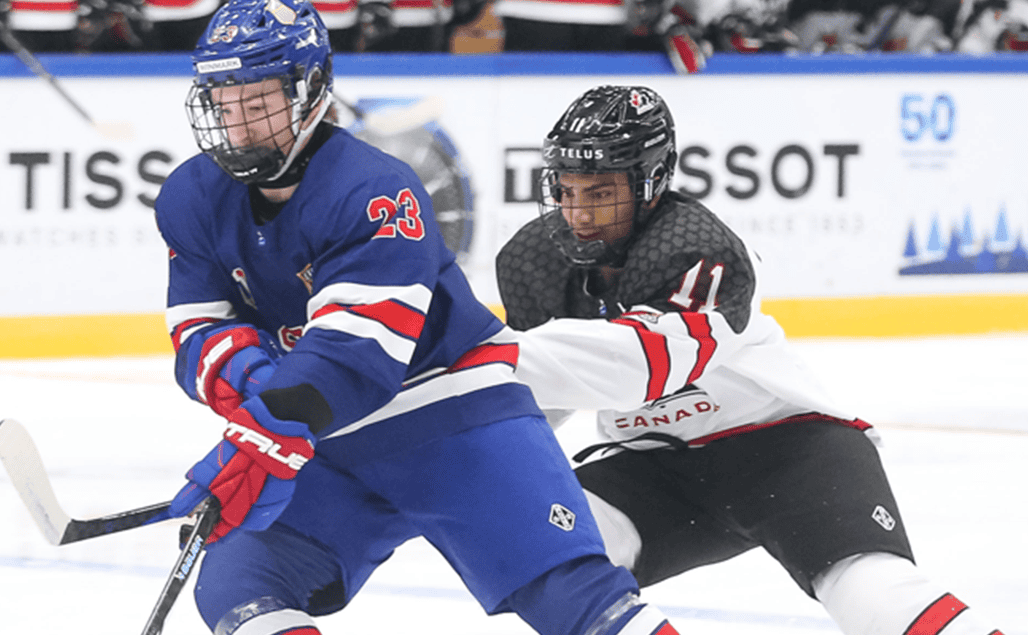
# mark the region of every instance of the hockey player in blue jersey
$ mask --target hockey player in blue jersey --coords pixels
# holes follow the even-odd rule
[[[195,77],[186,108],[201,153],[182,164],[167,178],[156,203],[157,223],[170,251],[167,322],[176,351],[176,379],[187,394],[229,419],[223,440],[187,473],[188,482],[172,502],[172,515],[186,516],[210,493],[219,499],[222,511],[198,576],[195,594],[201,617],[217,635],[311,635],[319,632],[312,618],[344,608],[383,561],[404,541],[422,535],[443,554],[487,613],[514,612],[543,635],[675,635],[660,611],[639,601],[637,583],[627,570],[611,565],[580,487],[528,388],[514,379],[519,349],[496,339],[506,328],[473,295],[436,225],[430,198],[409,167],[332,125],[332,73],[327,31],[311,4],[294,0],[230,1],[216,13],[193,55]]]

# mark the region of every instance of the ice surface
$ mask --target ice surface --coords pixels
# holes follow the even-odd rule
[[[879,428],[885,442],[883,456],[921,568],[1010,635],[1028,634],[1028,336],[990,336],[954,339],[801,341],[796,344],[838,400]],[[17,418],[29,429],[44,459],[59,501],[73,518],[89,518],[170,499],[181,485],[181,474],[213,445],[222,431],[220,419],[184,396],[171,379],[171,358],[0,361],[0,418]],[[51,547],[32,523],[5,474],[0,471],[0,634],[106,635],[140,633],[177,555],[177,523],[167,523],[61,547]],[[645,590],[644,598],[662,607],[682,634],[733,635],[839,632],[818,604],[802,593],[769,555],[754,550],[731,561],[693,571]],[[527,635],[532,632],[514,616],[486,617],[442,559],[420,539],[403,546],[376,574],[346,610],[318,622],[325,634],[430,635],[496,634]],[[187,588],[165,624],[166,635],[206,634]],[[558,435],[570,453],[592,438],[587,412],[562,427]]]

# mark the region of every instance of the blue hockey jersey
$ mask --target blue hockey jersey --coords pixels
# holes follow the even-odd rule
[[[331,406],[332,423],[320,433],[351,461],[369,460],[399,445],[415,444],[477,425],[526,414],[540,414],[528,388],[515,380],[516,345],[489,341],[506,327],[476,299],[437,227],[429,196],[409,166],[337,128],[314,154],[295,193],[271,221],[259,224],[253,212],[248,186],[232,179],[204,154],[183,162],[167,179],[156,202],[156,219],[170,254],[167,321],[176,350],[211,325],[235,319],[274,335],[286,353],[264,389],[312,384]]]

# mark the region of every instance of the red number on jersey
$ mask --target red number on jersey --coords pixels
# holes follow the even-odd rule
[[[410,240],[421,240],[425,235],[425,228],[421,216],[421,208],[417,199],[409,188],[405,188],[398,193],[396,200],[383,196],[376,197],[369,202],[367,209],[367,214],[370,221],[382,223],[374,238],[392,238],[398,234]],[[402,215],[399,214],[402,209]]]
[[[393,223],[398,210],[396,202],[385,196],[379,196],[369,202],[367,209],[367,214],[370,221],[374,222],[378,221],[381,222],[381,226],[373,238],[390,238],[395,236],[396,229]]]
[[[401,234],[406,238],[413,240],[421,240],[425,235],[425,230],[424,225],[420,217],[421,213],[421,208],[416,198],[410,189],[403,189],[398,196],[398,204],[403,207],[405,213],[404,217],[397,219],[397,226]]]

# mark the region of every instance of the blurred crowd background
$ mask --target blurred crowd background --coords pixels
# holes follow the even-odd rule
[[[450,52],[458,54],[484,54],[506,51],[665,51],[670,36],[686,40],[700,59],[714,55],[766,52],[846,53],[903,51],[929,54],[950,52],[977,53],[1028,51],[1028,0],[684,0],[313,0],[330,31],[335,52]],[[0,26],[31,51],[65,53],[191,51],[207,22],[223,0],[0,0]]]

